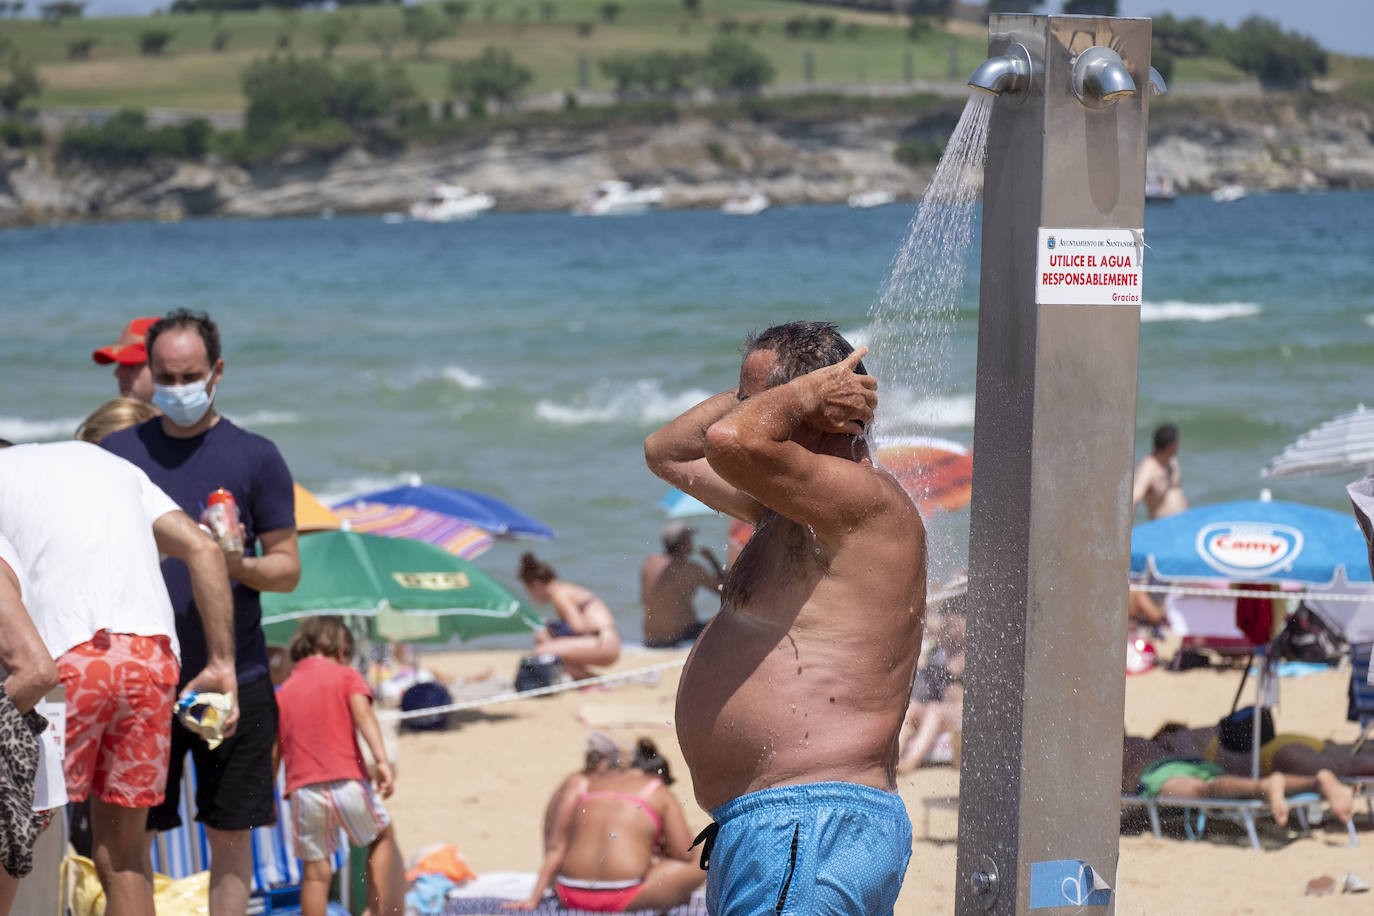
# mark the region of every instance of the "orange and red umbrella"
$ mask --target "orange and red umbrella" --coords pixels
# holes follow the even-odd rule
[[[930,437],[913,437],[892,441],[878,448],[875,455],[876,462],[893,474],[916,502],[923,516],[938,511],[955,511],[968,505],[971,498],[972,470],[972,451],[967,447],[952,440]]]

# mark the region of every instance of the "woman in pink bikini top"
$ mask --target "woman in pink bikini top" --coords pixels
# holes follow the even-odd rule
[[[589,738],[585,769],[567,777],[553,795],[545,812],[545,857],[530,898],[504,905],[508,909],[534,909],[551,885],[564,907],[599,912],[618,912],[629,909],[668,909],[687,901],[706,876],[689,850],[692,840],[681,805],[665,785],[673,781],[666,763],[651,740],[641,739],[631,766],[622,767],[620,750],[611,739],[597,731]]]

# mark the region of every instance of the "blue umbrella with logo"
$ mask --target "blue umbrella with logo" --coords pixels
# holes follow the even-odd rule
[[[1137,526],[1132,532],[1130,569],[1133,575],[1147,574],[1157,582],[1213,582],[1220,579],[1249,583],[1297,582],[1327,587],[1341,580],[1370,582],[1370,566],[1364,538],[1352,514],[1285,501],[1253,500],[1203,506]]]

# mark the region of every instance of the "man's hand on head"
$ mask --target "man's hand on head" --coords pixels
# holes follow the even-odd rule
[[[839,363],[813,371],[797,380],[806,386],[808,400],[807,419],[811,425],[825,433],[861,435],[872,420],[877,403],[877,381],[872,376],[857,374],[854,369],[869,349],[862,345]]]

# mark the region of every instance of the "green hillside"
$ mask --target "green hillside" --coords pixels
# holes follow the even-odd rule
[[[443,12],[454,3],[427,3],[433,18],[453,31],[421,50],[404,32],[402,9],[394,6],[347,7],[339,13],[270,10],[212,16],[205,14],[66,20],[56,27],[31,20],[0,21],[0,35],[37,65],[44,85],[39,106],[174,108],[201,111],[241,109],[240,72],[254,59],[273,54],[319,57],[326,22],[342,23],[343,36],[335,57],[380,59],[389,53],[427,99],[445,98],[450,62],[474,56],[489,44],[509,48],[535,74],[528,93],[613,88],[597,62],[618,51],[702,51],[721,34],[731,32],[749,40],[772,59],[779,84],[820,84],[897,83],[907,78],[962,81],[984,55],[987,37],[979,25],[952,21],[912,39],[905,17],[774,0],[736,0],[704,3],[701,16],[689,15],[682,0],[503,2],[473,0],[459,22]],[[1217,58],[1179,59],[1175,80],[1234,80],[1243,74]],[[160,30],[170,34],[160,55],[140,53],[145,34]],[[72,59],[89,40],[88,57]],[[798,19],[810,26],[799,36]],[[212,48],[219,35],[223,49]]]

